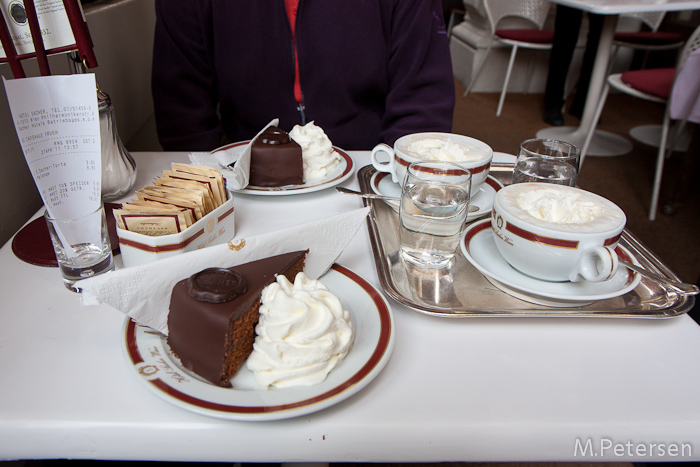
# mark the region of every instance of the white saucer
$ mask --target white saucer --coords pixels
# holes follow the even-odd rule
[[[468,213],[467,221],[471,221],[489,214],[492,210],[496,192],[500,190],[503,186],[499,181],[489,175],[478,191],[470,200],[470,206],[476,206],[479,210]],[[383,172],[375,172],[370,179],[370,185],[372,190],[376,194],[400,198],[401,194],[401,186],[392,181],[389,173]],[[400,204],[396,201],[386,200],[386,203],[398,212]]]
[[[493,238],[490,219],[485,219],[472,225],[465,231],[461,244],[462,251],[469,262],[484,275],[492,284],[508,294],[525,301],[546,306],[563,307],[575,307],[587,305],[593,302],[620,296],[634,289],[640,282],[641,276],[621,266],[610,280],[599,282],[552,282],[537,279],[519,272],[507,263],[498,250]],[[635,264],[639,264],[627,249],[618,245],[616,251],[619,257]]]
[[[354,173],[354,160],[345,152],[341,148],[333,147],[341,157],[340,163],[326,178],[310,183],[305,183],[301,185],[291,185],[280,187],[262,187],[250,185],[240,190],[229,190],[238,193],[267,196],[284,196],[310,193],[327,189],[336,186],[349,178]],[[230,150],[242,152],[250,141],[242,141],[226,145],[211,152],[214,153],[226,150]]]

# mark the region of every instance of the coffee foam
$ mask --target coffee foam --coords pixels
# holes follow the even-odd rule
[[[400,150],[418,159],[430,161],[434,160],[456,162],[475,162],[488,158],[490,151],[486,148],[448,137],[448,136],[436,134],[424,134],[406,138],[400,146]]]
[[[623,211],[616,205],[610,201],[598,195],[573,187],[541,183],[523,183],[509,186],[499,191],[497,195],[502,209],[511,215],[525,222],[539,227],[561,232],[592,233],[610,231],[617,229],[626,223],[626,217]],[[549,214],[554,220],[539,217],[543,214]]]

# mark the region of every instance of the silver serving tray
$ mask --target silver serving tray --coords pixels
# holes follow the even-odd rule
[[[385,201],[364,199],[364,204],[372,208],[367,220],[370,239],[380,284],[388,295],[400,303],[419,312],[435,316],[453,318],[483,317],[587,317],[648,318],[668,318],[685,314],[694,306],[695,297],[680,295],[651,280],[644,278],[634,290],[621,296],[599,301],[581,307],[551,307],[529,303],[511,296],[492,285],[463,255],[459,249],[454,265],[449,269],[436,270],[426,274],[424,269],[420,274],[408,269],[398,255],[398,215]],[[620,241],[621,245],[627,248],[642,267],[673,280],[680,280],[656,255],[647,248],[629,231],[625,230]],[[508,164],[492,164],[490,174],[505,185],[510,183],[513,166]],[[369,165],[360,169],[357,174],[361,191],[365,193],[372,193],[370,179],[376,170]]]

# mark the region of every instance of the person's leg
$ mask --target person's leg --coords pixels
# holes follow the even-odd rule
[[[575,8],[557,5],[555,23],[555,29],[553,46],[551,52],[546,87],[544,97],[544,107],[543,120],[548,123],[557,126],[563,125],[562,108],[563,108],[566,79],[578,38],[583,12]]]
[[[581,117],[586,100],[591,77],[596,56],[604,19],[604,15],[592,14],[588,13],[589,25],[589,29],[586,46],[583,58],[581,71],[574,99],[568,113],[574,116]]]

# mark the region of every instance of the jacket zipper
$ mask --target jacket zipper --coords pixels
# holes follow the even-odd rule
[[[294,71],[294,81],[296,87],[297,81],[297,70],[299,66],[296,39],[296,24],[298,20],[299,7],[302,2],[301,0],[298,1],[296,14],[294,20],[295,25],[291,32],[292,32],[292,39]],[[303,92],[301,89],[300,77],[298,82],[299,86],[299,99],[298,101],[294,87],[293,89],[294,97],[297,104],[297,111],[299,112],[302,126],[306,124],[305,108],[303,96]]]

